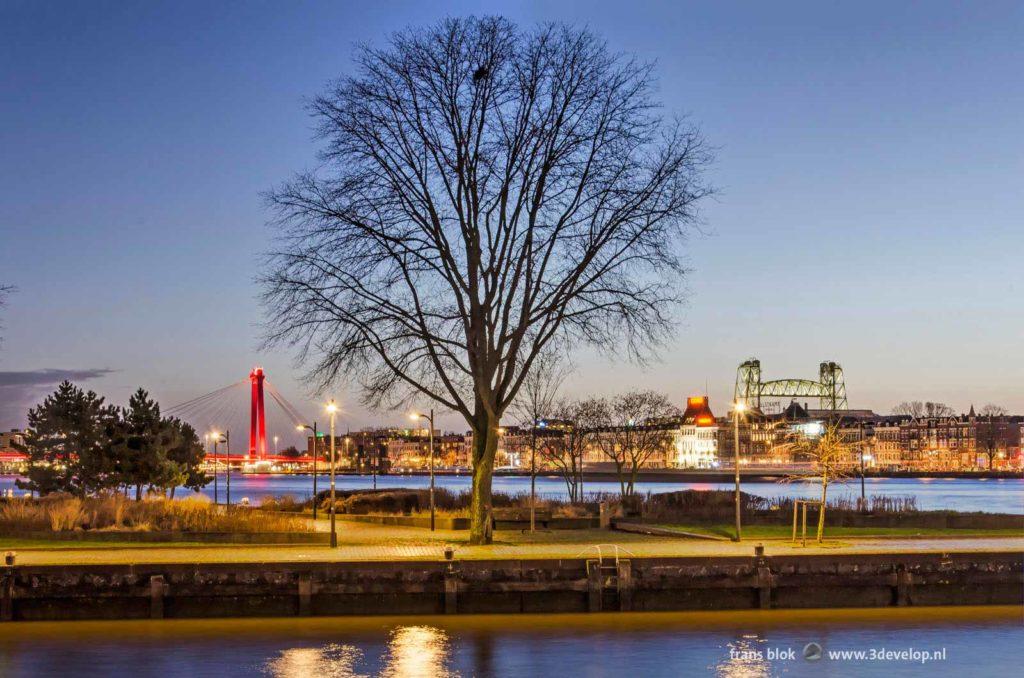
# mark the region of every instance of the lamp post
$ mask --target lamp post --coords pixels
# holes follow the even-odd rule
[[[734,461],[735,483],[735,541],[741,541],[741,503],[740,480],[740,455],[739,432],[739,421],[741,414],[747,408],[744,402],[736,402],[734,405]]]
[[[329,510],[330,516],[330,548],[337,548],[336,517],[335,497],[336,489],[335,471],[336,461],[335,451],[336,447],[335,434],[335,416],[338,409],[333,398],[326,407],[326,410],[330,416],[330,504]]]
[[[214,500],[215,506],[219,504],[218,470],[217,459],[217,449],[220,436],[218,432],[214,431],[209,434],[210,439],[213,441],[213,462],[214,484]]]
[[[317,432],[317,423],[315,420],[311,426],[301,424],[297,426],[297,431],[310,430],[313,434],[313,520],[317,520],[317,506],[318,502],[317,489],[317,445],[318,441]]]
[[[861,500],[861,511],[866,512],[865,479],[865,458],[864,449],[866,442],[863,423],[860,423],[860,468]]]
[[[429,415],[416,413],[411,414],[410,417],[415,420],[422,418],[427,419],[429,423],[429,471],[430,485],[429,492],[430,514],[430,530],[435,531],[435,489],[434,466],[434,443],[433,439],[434,421],[434,411],[432,407],[429,411]]]
[[[224,435],[226,464],[226,505],[229,510],[231,505],[230,486],[231,475],[230,458],[230,434],[228,430],[226,430]]]

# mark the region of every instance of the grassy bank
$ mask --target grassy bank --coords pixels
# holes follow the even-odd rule
[[[82,531],[255,533],[260,532],[308,532],[314,529],[303,517],[276,512],[259,511],[237,506],[231,510],[213,504],[206,497],[196,496],[175,500],[153,498],[135,501],[118,494],[82,498],[63,495],[49,495],[38,499],[26,498],[7,499],[0,503],[0,535],[30,532],[78,532]]]
[[[907,527],[829,527],[826,536],[832,538],[915,537],[946,537],[950,538],[993,537],[1024,537],[1024,531],[1012,529],[970,529]],[[687,533],[730,538],[736,533],[732,524],[705,525],[663,524],[651,523],[657,527]],[[792,539],[792,525],[750,525],[742,527],[743,539]],[[814,528],[808,525],[808,540],[814,539]]]

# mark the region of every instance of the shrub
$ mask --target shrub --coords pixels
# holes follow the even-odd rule
[[[132,501],[117,493],[83,499],[62,495],[51,495],[38,499],[15,499],[0,503],[0,530],[15,531],[125,530],[140,531],[211,532],[235,532],[312,531],[313,527],[301,517],[240,507],[228,511],[212,504],[207,497],[195,496],[174,500],[160,498]]]

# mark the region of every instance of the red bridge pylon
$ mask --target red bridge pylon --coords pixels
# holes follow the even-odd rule
[[[262,367],[254,367],[249,376],[251,383],[251,405],[249,451],[249,458],[263,460],[266,456],[266,434],[264,396],[264,373]]]

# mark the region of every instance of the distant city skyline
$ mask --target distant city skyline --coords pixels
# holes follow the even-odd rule
[[[1024,7],[1017,3],[823,6],[817,3],[522,3],[489,8],[524,25],[553,20],[587,25],[617,50],[655,61],[665,112],[689,114],[719,151],[710,177],[721,193],[705,210],[703,233],[691,233],[688,248],[690,298],[674,337],[644,369],[581,349],[564,392],[581,397],[648,388],[666,392],[682,407],[687,396],[707,392],[716,415],[727,409],[738,364],[759,357],[766,378],[816,377],[819,362],[833,359],[845,368],[850,407],[886,412],[903,400],[944,401],[960,412],[992,402],[1024,413],[1023,368],[1013,357],[1024,336],[1020,312],[1024,150],[1024,81],[1020,76]],[[10,3],[0,10],[0,83],[10,95],[0,109],[0,188],[0,283],[18,287],[1,313],[0,428],[24,426],[24,411],[66,377],[121,404],[141,385],[168,407],[241,379],[257,364],[310,417],[315,403],[288,353],[258,351],[262,319],[255,277],[272,237],[259,194],[316,162],[316,146],[302,101],[349,71],[355,42],[383,45],[391,31],[480,11],[481,3],[286,6],[155,2],[143,4]],[[347,409],[342,425],[355,427],[405,423],[404,412],[367,413],[341,386],[331,392]],[[460,417],[446,415],[440,427],[464,431]]]

